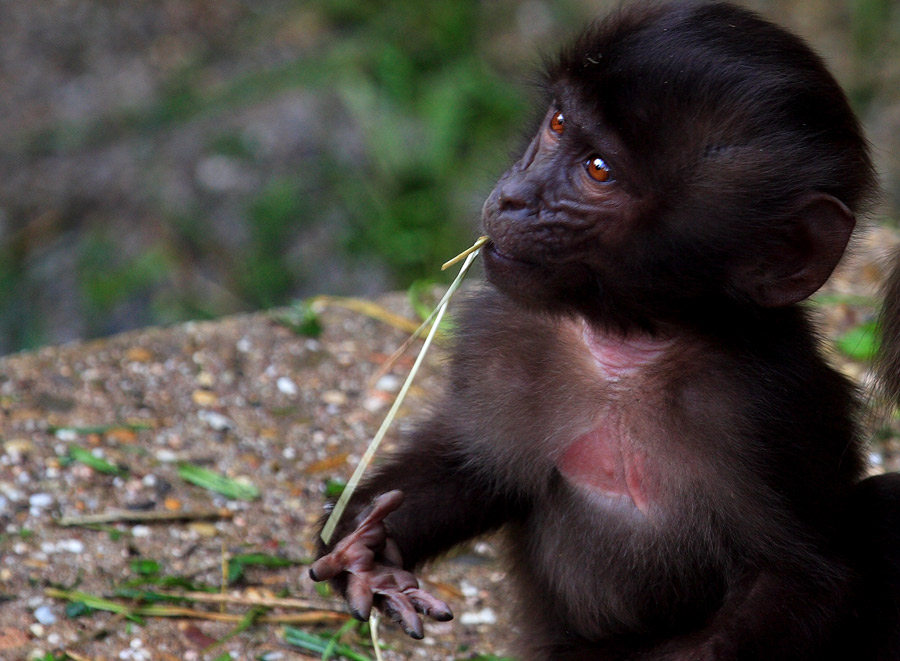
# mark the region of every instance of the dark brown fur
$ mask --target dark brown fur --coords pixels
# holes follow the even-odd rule
[[[801,301],[823,284],[843,253],[855,222],[876,188],[866,143],[842,92],[820,60],[797,38],[751,13],[723,3],[636,4],[588,30],[548,68],[548,116],[521,160],[504,175],[484,206],[486,288],[466,303],[450,368],[450,384],[432,416],[366,480],[355,496],[335,539],[346,539],[312,567],[316,579],[336,578],[358,616],[365,617],[372,600],[418,636],[414,609],[444,619],[449,611],[410,592],[408,571],[474,535],[502,528],[509,542],[511,573],[522,597],[511,615],[522,621],[521,655],[528,659],[897,659],[900,653],[900,484],[895,475],[865,480],[855,388],[824,361]],[[395,488],[404,492],[389,514],[368,518],[365,534],[350,535],[374,497]],[[891,334],[900,331],[900,275],[892,277],[882,326]],[[900,393],[900,351],[892,335],[886,339],[886,383]],[[583,177],[583,161],[598,154],[609,164],[613,179],[597,184]],[[556,133],[548,122],[560,109],[565,129]]]

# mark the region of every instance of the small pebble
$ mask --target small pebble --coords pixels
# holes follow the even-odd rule
[[[57,544],[57,549],[65,551],[75,554],[80,554],[84,552],[84,545],[82,541],[77,539],[66,539],[64,540],[60,540]]]
[[[395,375],[388,374],[381,377],[376,383],[375,388],[378,390],[389,392],[394,392],[398,391],[402,383],[400,378]]]
[[[34,448],[33,443],[26,439],[11,439],[3,444],[5,452],[13,456],[17,460],[21,459],[21,456],[30,453]]]
[[[477,587],[466,581],[462,581],[460,585],[460,589],[462,593],[465,597],[471,598],[477,596],[479,591]]]
[[[194,403],[200,406],[214,406],[218,405],[218,396],[209,390],[201,389],[193,392],[192,395],[192,399]]]
[[[48,605],[42,605],[34,611],[34,616],[38,623],[42,625],[52,625],[58,620]]]
[[[497,620],[495,613],[491,608],[485,608],[479,611],[463,613],[460,618],[461,625],[470,626],[484,624],[494,624]]]
[[[132,535],[135,537],[145,538],[151,536],[151,530],[148,526],[144,525],[135,525],[131,530]]]
[[[203,410],[198,413],[198,417],[211,428],[216,431],[225,431],[231,427],[231,422],[227,417],[214,411]]]
[[[298,387],[289,377],[279,377],[276,383],[277,388],[281,393],[292,396],[296,395],[298,392]]]
[[[53,503],[53,496],[48,493],[37,493],[29,496],[29,506],[37,508],[45,508],[50,507]]]
[[[335,390],[331,390],[323,393],[322,400],[327,404],[338,406],[345,404],[347,400],[346,396],[343,392]]]
[[[368,412],[375,413],[384,408],[388,404],[388,400],[383,396],[374,393],[366,398],[363,403],[363,406]]]
[[[205,522],[192,522],[186,527],[203,537],[211,538],[216,536],[218,532],[217,528],[213,524]]]
[[[9,483],[0,483],[0,490],[11,502],[18,502],[24,499],[25,495],[21,490],[15,488]]]
[[[158,449],[155,454],[157,460],[163,463],[172,463],[177,461],[177,457],[176,453],[170,450],[162,448],[164,449]]]

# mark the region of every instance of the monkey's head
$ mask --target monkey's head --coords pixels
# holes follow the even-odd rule
[[[750,12],[727,4],[689,1],[629,8],[587,30],[549,66],[546,81],[547,111],[524,155],[502,176],[483,207],[483,226],[491,241],[483,252],[488,279],[515,301],[540,309],[574,311],[623,328],[654,328],[658,322],[675,321],[726,304],[757,308],[789,306],[804,299],[824,284],[844,252],[859,214],[876,188],[865,138],[843,92],[820,60],[800,39]]]

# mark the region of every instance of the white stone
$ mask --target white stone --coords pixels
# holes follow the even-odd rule
[[[37,608],[34,612],[34,616],[38,623],[42,625],[51,625],[55,623],[57,619],[50,606],[44,605]]]
[[[77,539],[66,539],[64,540],[60,540],[57,544],[57,549],[69,552],[75,554],[80,554],[84,552],[84,545],[82,541]]]
[[[485,608],[479,611],[463,613],[460,618],[461,625],[470,626],[485,624],[495,624],[497,620],[495,613],[491,608]]]
[[[460,589],[464,596],[468,598],[472,598],[477,596],[479,591],[477,587],[466,581],[462,581],[460,585]]]
[[[386,374],[379,379],[374,387],[378,390],[389,392],[396,392],[400,389],[402,382],[400,378],[395,375],[390,374]]]
[[[298,392],[298,387],[289,377],[281,377],[277,379],[276,386],[281,393],[291,396],[295,396]]]
[[[37,493],[30,496],[28,502],[29,502],[29,506],[39,508],[45,508],[50,507],[53,503],[53,496],[48,493]]]
[[[177,454],[169,449],[162,448],[157,450],[155,454],[157,460],[163,463],[173,463],[177,461]]]
[[[232,422],[225,416],[219,413],[207,410],[203,410],[198,413],[199,418],[215,431],[224,431],[232,427]]]

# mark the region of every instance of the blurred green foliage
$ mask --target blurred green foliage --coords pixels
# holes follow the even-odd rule
[[[252,200],[247,210],[249,237],[244,253],[237,284],[241,295],[258,307],[270,307],[288,300],[295,284],[297,269],[293,268],[285,252],[292,235],[309,215],[296,183],[290,180],[280,179],[271,182]]]
[[[79,336],[96,336],[132,327],[283,305],[297,297],[325,293],[359,294],[349,288],[373,274],[378,287],[403,289],[420,280],[449,281],[438,266],[474,240],[480,206],[493,181],[508,164],[532,105],[532,90],[522,82],[537,66],[542,45],[550,49],[575,27],[614,2],[602,0],[422,2],[418,0],[292,0],[249,5],[235,1],[185,0],[185,5],[206,18],[211,7],[228,15],[218,30],[193,22],[178,42],[165,27],[162,9],[145,8],[149,36],[130,53],[123,44],[89,44],[110,63],[129,57],[156,58],[167,48],[179,53],[152,81],[152,93],[138,103],[126,98],[82,115],[52,115],[0,145],[0,164],[29,172],[27,186],[0,190],[0,230],[6,230],[0,253],[0,353],[58,340],[68,314]],[[884,113],[898,97],[887,86],[900,44],[900,10],[895,0],[841,0],[829,0],[821,6],[848,19],[848,52],[836,55],[852,100],[862,115]],[[302,110],[307,101],[318,115],[276,125],[279,130],[306,132],[300,147],[279,162],[251,129],[253,113],[293,104]],[[240,186],[226,190],[205,184],[196,173],[203,163],[217,158],[239,173]],[[130,200],[122,202],[115,168],[123,163],[140,173],[128,180]],[[53,179],[57,171],[72,181],[47,202],[41,178]],[[84,167],[106,182],[87,192],[70,169]],[[751,5],[789,13],[795,2],[747,2]],[[73,69],[72,82],[95,74],[86,58],[82,70]],[[900,182],[888,181],[888,198],[900,200]],[[98,12],[117,11],[111,6],[90,5]],[[172,193],[172,169],[182,180]],[[78,298],[60,306],[56,296]],[[128,18],[140,23],[136,7]]]
[[[490,71],[480,54],[481,1],[463,0],[452,3],[427,3],[408,1],[358,3],[350,0],[320,0],[315,4],[341,35],[341,46],[326,54],[321,65],[335,74],[332,83],[338,97],[361,127],[367,156],[358,163],[335,162],[325,163],[328,185],[347,211],[352,229],[344,244],[353,254],[385,261],[401,287],[416,278],[436,275],[440,264],[466,243],[476,220],[466,197],[486,174],[499,168],[506,153],[502,146],[512,126],[519,124],[526,106],[521,89]]]

